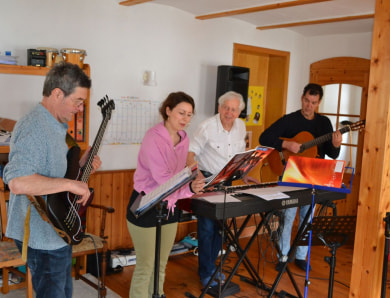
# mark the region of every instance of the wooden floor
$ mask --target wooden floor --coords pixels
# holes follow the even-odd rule
[[[197,297],[201,296],[201,286],[197,272],[198,261],[196,256],[190,253],[181,255],[171,256],[168,263],[165,284],[165,293],[168,298],[173,297],[186,297],[185,293],[188,292]],[[330,256],[330,253],[326,247],[318,246],[313,246],[311,252],[311,259],[310,263],[313,269],[310,273],[310,284],[307,289],[307,297],[313,297],[317,298],[328,297],[329,271],[329,266],[324,260],[324,256]],[[251,261],[262,280],[269,288],[272,284],[277,274],[275,270],[275,252],[269,241],[259,238],[258,241],[253,243],[248,253],[248,255]],[[336,258],[336,264],[334,282],[333,297],[348,297],[351,272],[352,258],[352,246],[345,245],[337,249]],[[128,297],[129,289],[134,268],[134,266],[126,266],[122,272],[107,276],[106,282],[108,287],[117,293],[122,297]],[[231,297],[265,297],[269,294],[249,283],[242,281],[242,277],[248,277],[249,275],[242,264],[237,273],[233,278],[233,282],[240,286],[241,291]],[[293,262],[289,266],[301,292],[303,297],[305,293],[305,272],[296,267]],[[278,292],[285,291],[295,296],[298,296],[289,278],[287,273],[284,273],[280,282],[276,290]],[[237,260],[236,252],[232,252],[222,268],[227,276]],[[208,294],[204,297],[211,297]]]

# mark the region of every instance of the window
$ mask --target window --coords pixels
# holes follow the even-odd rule
[[[349,123],[355,123],[360,121],[360,112],[362,97],[362,87],[348,84],[328,84],[330,85],[323,85],[324,95],[319,107],[319,113],[326,116],[330,119],[334,130],[341,129]],[[357,150],[358,142],[358,134],[346,131],[343,135],[342,143],[340,153],[338,159],[345,160],[347,166],[356,167]]]

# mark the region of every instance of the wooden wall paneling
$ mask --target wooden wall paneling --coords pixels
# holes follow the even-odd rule
[[[100,191],[99,196],[100,198],[99,203],[103,205],[110,206],[115,208],[115,205],[113,203],[113,185],[114,175],[110,172],[101,172],[100,187]],[[116,234],[114,228],[116,224],[116,220],[119,218],[116,208],[113,214],[107,216],[106,221],[106,229],[107,233],[106,234],[110,233],[108,240],[108,247],[111,248],[116,238],[115,239]]]
[[[128,248],[133,247],[133,243],[130,235],[127,228],[127,223],[126,216],[129,199],[133,190],[133,178],[135,170],[128,170],[123,173],[120,187],[121,189],[120,195],[114,199],[121,205],[120,210],[117,214],[124,218],[121,221],[121,235],[116,244],[115,248]]]
[[[120,170],[116,171],[99,171],[90,176],[89,186],[94,188],[94,203],[113,207],[116,211],[112,214],[108,214],[106,220],[106,226],[105,233],[108,237],[108,247],[112,250],[123,248],[131,248],[133,245],[132,241],[127,229],[126,214],[127,204],[133,188],[133,178],[134,170]],[[98,233],[101,215],[101,213],[92,209],[88,209],[88,216],[87,221],[88,231],[94,233]]]
[[[99,229],[100,221],[101,217],[101,213],[98,209],[92,208],[88,208],[87,211],[87,226],[86,231],[90,233],[99,235],[100,230]],[[101,204],[101,200],[100,195],[101,192],[100,187],[101,176],[99,175],[94,174],[90,176],[89,182],[88,184],[90,188],[93,188],[93,198],[92,203],[97,204]]]
[[[115,210],[115,214],[112,221],[112,237],[111,248],[115,249],[123,247],[123,243],[122,242],[123,238],[128,232],[126,224],[126,206],[128,201],[128,197],[125,197],[125,184],[126,186],[125,177],[125,173],[121,172],[116,173],[111,173],[113,185],[111,203]]]
[[[390,86],[387,81],[390,76],[390,25],[389,21],[390,9],[390,1],[377,0],[376,2],[371,57],[368,100],[365,135],[358,211],[357,216],[357,229],[355,240],[349,297],[381,297],[381,285],[385,240],[385,227],[383,219],[390,210],[390,181],[389,177],[390,169]]]

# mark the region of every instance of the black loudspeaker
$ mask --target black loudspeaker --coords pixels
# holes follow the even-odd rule
[[[243,67],[223,65],[218,66],[217,81],[216,96],[215,113],[218,113],[218,98],[222,95],[228,91],[234,91],[242,95],[245,103],[245,108],[241,113],[239,117],[244,119],[246,116],[246,110],[248,94],[249,80],[249,68]]]

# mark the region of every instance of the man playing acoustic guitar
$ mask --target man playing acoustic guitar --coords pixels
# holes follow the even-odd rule
[[[315,153],[312,157],[324,158],[325,154],[331,158],[335,159],[339,155],[342,136],[340,131],[333,132],[332,124],[328,118],[315,112],[318,108],[323,95],[322,86],[311,83],[305,86],[301,99],[302,108],[299,110],[281,117],[262,133],[259,139],[260,144],[266,146],[273,147],[280,152],[285,151],[285,153],[296,154],[300,153],[301,147],[303,140],[298,137],[302,134],[310,133],[315,138],[319,137],[326,134],[332,133],[331,139],[319,144],[315,148]],[[288,254],[290,248],[291,234],[292,227],[297,211],[297,207],[284,210],[284,225],[279,243],[282,254],[279,259]],[[298,246],[295,253],[295,264],[305,272],[307,268],[306,256],[308,251],[308,246]],[[300,217],[299,225],[301,225],[310,205],[300,206],[299,218]],[[283,158],[280,154],[275,154],[279,160],[280,165],[283,170],[282,158],[287,161],[287,154]],[[277,272],[282,269],[283,265],[280,261],[276,266]],[[276,174],[281,175],[281,172],[274,171]],[[271,166],[272,157],[269,160]],[[289,263],[294,259],[291,257]]]

